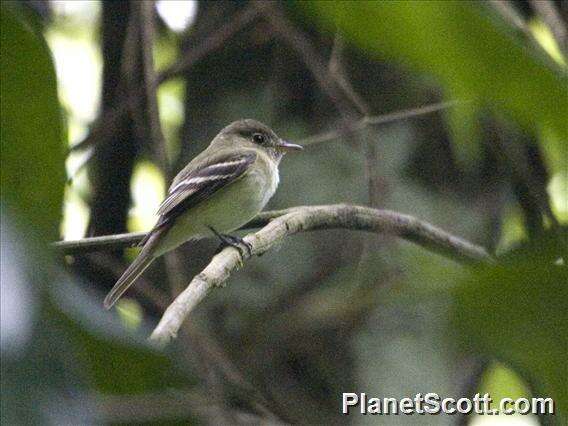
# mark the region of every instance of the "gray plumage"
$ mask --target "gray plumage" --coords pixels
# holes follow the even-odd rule
[[[242,226],[262,210],[275,191],[279,182],[278,165],[286,150],[301,149],[299,145],[291,144],[282,140],[267,126],[255,120],[248,119],[235,122],[224,128],[204,151],[196,157],[174,178],[167,195],[158,210],[159,219],[154,227],[140,243],[143,247],[139,255],[123,274],[106,297],[104,303],[105,308],[109,309],[155,259],[187,241],[203,238],[211,233],[211,227],[221,233],[228,233]]]

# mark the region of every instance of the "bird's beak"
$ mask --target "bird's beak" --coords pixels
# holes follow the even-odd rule
[[[285,141],[286,140],[280,140],[278,147],[281,150],[286,152],[291,151],[300,151],[304,149],[303,146]]]

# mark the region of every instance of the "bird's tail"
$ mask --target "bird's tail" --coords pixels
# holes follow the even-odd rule
[[[153,235],[149,235],[148,241],[136,259],[132,262],[107,295],[104,300],[104,306],[107,310],[111,308],[124,293],[154,260],[156,258],[153,252],[154,244],[157,239],[159,232],[157,232]]]
[[[110,309],[142,273],[153,261],[154,257],[150,255],[145,256],[142,254],[136,258],[119,279],[104,299],[104,305],[105,309]]]

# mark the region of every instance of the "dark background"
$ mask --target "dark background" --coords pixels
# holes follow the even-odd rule
[[[372,424],[482,424],[480,418],[459,416],[413,417],[340,416],[341,392],[366,392],[369,396],[401,397],[430,392],[457,398],[490,391],[492,397],[553,396],[559,410],[566,409],[566,222],[568,215],[566,44],[566,2],[297,2],[195,1],[196,12],[183,29],[173,29],[151,1],[101,1],[73,10],[55,2],[28,1],[2,3],[2,421],[8,424],[41,423]],[[66,257],[46,245],[51,241],[148,230],[154,211],[172,177],[229,122],[246,116],[268,123],[281,137],[307,145],[304,153],[286,156],[281,166],[281,186],[267,209],[335,203],[360,204],[410,214],[481,246],[500,258],[498,265],[469,268],[391,236],[336,230],[298,234],[259,258],[252,259],[219,290],[213,292],[186,321],[176,342],[164,352],[151,349],[143,341],[171,299],[207,264],[215,250],[215,240],[186,245],[153,266],[113,312],[103,312],[101,301],[136,251],[108,250]],[[522,424],[561,424],[562,415],[521,417]],[[380,124],[354,128],[364,117],[384,117]],[[313,137],[331,129],[337,132],[334,138],[312,144]]]

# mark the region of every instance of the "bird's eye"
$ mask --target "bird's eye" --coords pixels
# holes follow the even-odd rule
[[[253,143],[254,142],[258,144],[264,144],[266,141],[266,136],[260,133],[254,133],[252,136]]]

